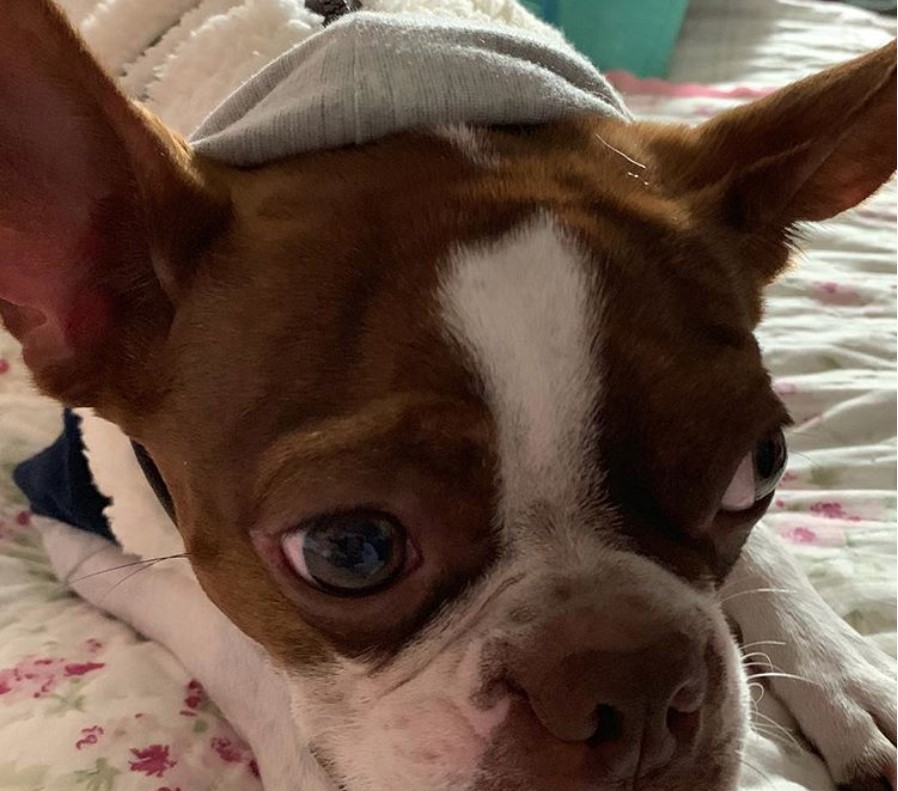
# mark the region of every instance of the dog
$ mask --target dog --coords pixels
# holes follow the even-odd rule
[[[97,483],[135,469],[138,492],[115,491],[113,510],[132,502],[181,562],[154,563],[135,576],[132,563],[154,558],[143,536],[103,536],[49,520],[41,529],[55,572],[85,598],[172,650],[254,748],[266,791],[605,791],[726,791],[737,786],[750,701],[739,648],[764,642],[772,689],[845,790],[895,789],[895,709],[891,663],[830,611],[760,520],[786,463],[786,410],[773,392],[754,337],[765,286],[786,268],[797,223],[829,219],[872,195],[895,172],[895,45],[890,45],[691,128],[636,121],[567,53],[552,61],[585,104],[537,118],[424,127],[400,118],[397,128],[257,162],[238,140],[231,161],[209,155],[209,141],[239,122],[247,93],[212,117],[204,153],[121,93],[49,0],[8,0],[0,38],[0,311],[41,391],[78,412]],[[356,10],[330,22],[312,43],[325,47],[373,16]],[[472,39],[494,52],[502,35],[491,29]],[[789,598],[738,595],[769,588],[790,590]],[[273,125],[293,123],[278,109]]]

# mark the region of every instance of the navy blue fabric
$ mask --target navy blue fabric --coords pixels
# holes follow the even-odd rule
[[[164,510],[172,521],[176,522],[173,500],[158,469],[145,449],[133,440],[131,444],[139,465],[146,479]]]
[[[111,501],[99,492],[95,485],[85,456],[80,427],[81,419],[70,410],[64,410],[64,431],[53,444],[33,457],[19,464],[13,471],[13,479],[28,498],[34,513],[56,519],[86,531],[95,533],[111,541],[116,541],[102,512]]]

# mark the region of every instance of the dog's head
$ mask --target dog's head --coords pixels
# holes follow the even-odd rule
[[[191,562],[207,594],[240,628],[263,645],[291,677],[298,731],[346,791],[443,791],[733,788],[747,707],[738,654],[720,609],[720,585],[766,506],[784,461],[781,430],[788,417],[772,390],[752,333],[761,314],[761,289],[785,267],[796,222],[828,218],[869,196],[895,167],[895,50],[891,46],[691,129],[584,117],[526,128],[457,128],[404,133],[373,143],[237,171],[199,158],[183,142],[121,97],[54,11],[34,0],[14,0],[0,33],[0,308],[42,390],[66,403],[92,406],[149,449],[171,492]]]

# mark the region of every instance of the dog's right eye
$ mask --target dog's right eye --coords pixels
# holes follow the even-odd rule
[[[758,442],[753,450],[741,462],[721,501],[720,510],[734,512],[747,510],[773,492],[785,469],[787,460],[787,452],[785,439],[781,429],[777,429]]]
[[[405,568],[408,553],[406,533],[394,518],[384,513],[358,511],[320,517],[285,534],[281,539],[282,552],[293,569],[302,579],[334,595],[363,595],[375,592],[388,584]]]

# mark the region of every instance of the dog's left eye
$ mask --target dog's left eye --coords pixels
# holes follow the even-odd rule
[[[405,565],[406,541],[404,532],[396,520],[385,514],[373,512],[352,512],[321,517],[284,535],[280,541],[286,559],[299,576],[314,585],[337,595],[363,595],[381,588],[401,572]]]
[[[725,511],[740,511],[747,510],[774,491],[786,467],[787,457],[786,443],[782,430],[777,429],[764,437],[741,462],[721,501],[720,508]]]

